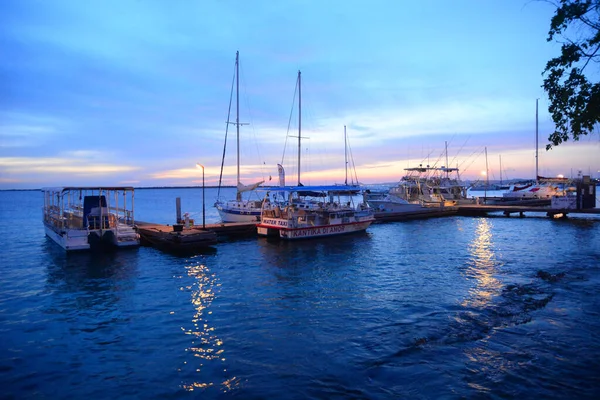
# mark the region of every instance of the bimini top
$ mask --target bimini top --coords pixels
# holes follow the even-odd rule
[[[261,192],[271,191],[284,192],[317,192],[321,193],[325,192],[332,193],[356,193],[362,190],[359,186],[353,185],[326,185],[322,186],[280,186],[260,187],[255,190]]]
[[[106,191],[132,191],[135,189],[130,186],[122,186],[106,187],[100,186],[102,187],[92,186],[82,186],[78,187],[45,187],[41,189],[44,192],[54,192],[56,193],[70,191],[76,191],[80,190],[87,191],[96,190],[101,191],[99,190]]]

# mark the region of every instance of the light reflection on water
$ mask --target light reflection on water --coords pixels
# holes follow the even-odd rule
[[[495,277],[498,264],[494,251],[492,228],[492,221],[488,219],[480,218],[476,226],[474,240],[468,246],[469,257],[468,266],[465,272],[467,279],[475,279],[476,285],[469,290],[469,296],[463,301],[462,305],[466,307],[474,307],[478,308],[485,307],[499,291],[502,285],[500,281]]]
[[[203,374],[204,368],[213,371],[219,368],[225,373],[227,373],[224,363],[226,360],[224,356],[223,341],[216,335],[214,326],[211,326],[208,316],[213,313],[209,309],[221,284],[217,280],[216,275],[210,271],[206,265],[201,263],[202,259],[198,255],[189,260],[185,266],[187,275],[193,279],[192,283],[180,289],[191,292],[191,300],[194,310],[191,321],[193,327],[188,329],[184,327],[181,328],[184,333],[192,336],[192,341],[185,351],[193,354],[195,360],[189,362],[189,368],[195,368],[195,375],[200,377],[221,375],[215,373]],[[213,386],[216,382],[200,380],[181,385],[187,391],[193,391],[197,389],[204,389]],[[235,377],[230,377],[220,382],[220,390],[226,392],[237,386],[240,381]],[[188,360],[183,362],[188,365]]]
[[[255,238],[218,243],[218,253],[191,258],[177,257],[146,247],[102,256],[87,254],[65,255],[41,230],[39,193],[0,192],[0,227],[4,228],[0,280],[0,333],[4,345],[0,349],[0,384],[4,397],[89,398],[179,398],[190,394],[211,398],[234,396],[241,398],[598,398],[600,279],[600,220],[575,217],[563,221],[543,217],[511,218],[498,217],[478,218],[454,217],[373,225],[363,234],[322,240],[290,243]],[[174,198],[181,193],[186,212],[199,202],[201,190],[180,190],[140,190],[140,210],[152,220],[162,218],[172,224]]]

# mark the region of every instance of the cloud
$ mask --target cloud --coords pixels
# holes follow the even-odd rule
[[[33,174],[39,175],[70,174],[78,176],[107,175],[125,172],[132,172],[140,169],[140,167],[133,166],[101,163],[91,163],[85,159],[61,158],[53,158],[49,157],[43,158],[13,157],[0,157],[0,172],[3,174],[11,174],[15,176]]]

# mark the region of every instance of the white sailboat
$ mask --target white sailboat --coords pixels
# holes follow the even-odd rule
[[[359,191],[358,186],[347,185],[347,176],[345,185],[322,186],[303,186],[300,179],[301,163],[301,74],[299,70],[297,81],[299,104],[298,153],[298,181],[297,186],[285,186],[285,174],[282,166],[278,165],[280,180],[280,186],[267,191],[262,209],[261,221],[257,226],[257,233],[261,236],[274,236],[288,240],[303,239],[338,235],[363,231],[367,229],[374,220],[373,211],[361,203],[355,207],[353,203],[354,197]]]
[[[235,69],[236,91],[236,121],[232,122],[228,121],[228,124],[234,124],[236,127],[237,169],[237,177],[236,196],[235,200],[224,200],[218,199],[215,204],[221,218],[222,222],[253,222],[260,221],[260,217],[262,201],[258,197],[254,200],[248,199],[243,199],[242,193],[251,193],[265,181],[265,180],[248,185],[241,183],[240,178],[240,125],[244,125],[239,120],[239,51],[236,52]],[[220,170],[222,175],[223,163]],[[223,156],[226,155],[224,150]]]
[[[516,200],[539,199],[549,200],[554,196],[563,195],[564,191],[556,185],[556,179],[550,178],[544,178],[539,175],[538,160],[538,99],[536,99],[536,138],[535,143],[536,147],[535,151],[536,167],[536,171],[535,185],[530,185],[521,187],[514,185],[507,192],[502,195],[504,199]]]

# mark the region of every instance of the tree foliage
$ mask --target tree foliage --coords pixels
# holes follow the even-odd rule
[[[543,72],[544,78],[543,87],[550,99],[549,111],[555,124],[555,131],[548,136],[547,150],[572,138],[575,142],[583,135],[591,133],[595,125],[600,122],[600,85],[598,81],[600,73],[599,65],[600,59],[600,0],[560,0],[556,5],[557,9],[552,19],[547,40],[561,42],[561,55],[551,59]]]

